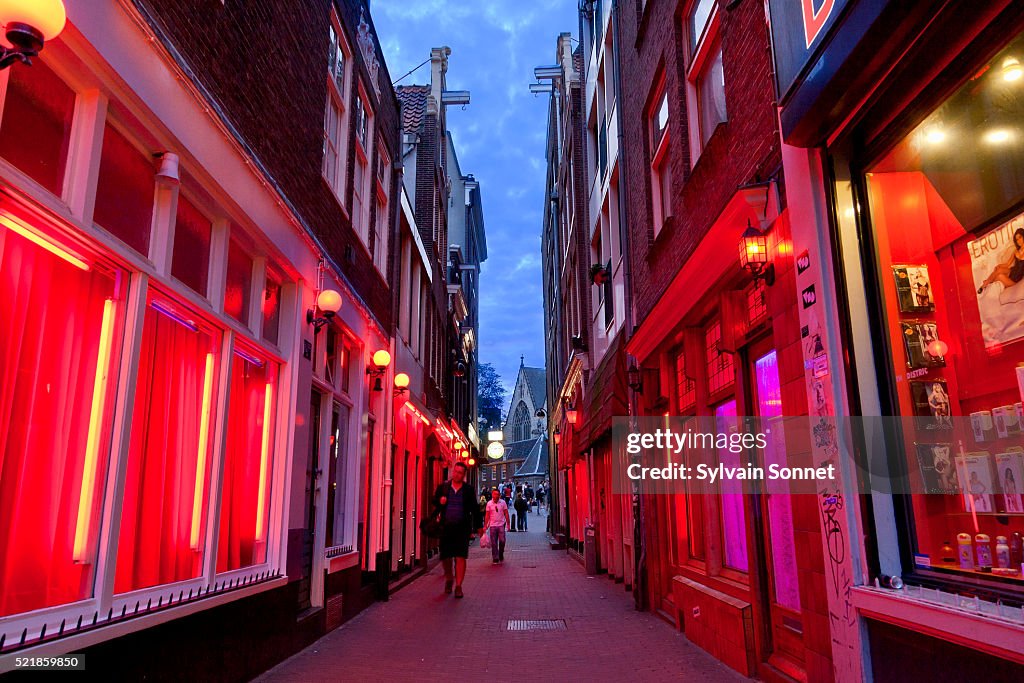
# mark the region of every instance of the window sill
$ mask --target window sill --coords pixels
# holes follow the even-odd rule
[[[1024,662],[1024,654],[1019,646],[1024,632],[1024,624],[996,616],[971,611],[908,595],[905,589],[898,591],[864,586],[852,587],[850,595],[851,603],[860,616],[874,619],[977,649],[1018,662]]]

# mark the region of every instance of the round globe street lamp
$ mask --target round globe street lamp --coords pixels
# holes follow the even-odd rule
[[[322,291],[317,295],[315,308],[308,309],[306,316],[307,323],[314,326],[314,335],[318,334],[322,327],[330,323],[332,319],[342,307],[342,297],[337,291],[328,289]],[[315,315],[317,310],[322,314],[319,316]]]
[[[64,28],[66,21],[66,11],[62,0],[0,0],[0,24],[3,28],[3,37],[0,37],[0,69],[6,68],[19,61],[27,65],[31,65],[31,58],[37,56],[46,42],[56,38]]]

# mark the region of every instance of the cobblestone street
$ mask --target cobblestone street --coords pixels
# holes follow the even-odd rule
[[[745,680],[692,644],[668,625],[649,613],[635,612],[630,594],[606,577],[586,577],[582,567],[563,552],[549,550],[544,532],[544,516],[531,515],[529,533],[509,533],[505,565],[492,566],[489,549],[472,548],[464,587],[466,596],[462,601],[443,594],[443,573],[440,566],[391,596],[389,603],[378,603],[257,680],[264,681],[387,680],[418,680],[461,679],[489,674],[535,681],[586,679],[597,680],[667,680],[733,681]],[[513,632],[507,629],[508,620],[564,619],[566,630]]]

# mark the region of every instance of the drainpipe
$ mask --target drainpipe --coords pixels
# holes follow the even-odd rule
[[[616,109],[619,121],[617,138],[619,159],[618,166],[619,191],[617,204],[620,232],[620,251],[623,256],[624,306],[625,316],[623,334],[623,345],[630,338],[633,328],[632,283],[628,212],[627,212],[629,189],[626,171],[626,151],[622,111],[621,63],[620,47],[619,0],[613,0],[611,11],[613,39],[613,56]],[[634,561],[633,594],[636,611],[643,611],[647,609],[646,553],[643,530],[644,524],[644,509],[638,486],[634,482],[632,498],[633,518],[633,547]],[[638,400],[635,392],[631,387],[628,391],[629,416],[634,420],[638,414]],[[627,356],[627,368],[630,360]]]

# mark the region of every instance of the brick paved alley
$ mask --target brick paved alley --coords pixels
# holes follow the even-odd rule
[[[461,679],[491,674],[526,680],[672,680],[737,681],[743,679],[653,615],[634,611],[631,595],[604,576],[587,578],[581,565],[562,552],[549,550],[542,517],[531,515],[531,532],[510,533],[505,565],[492,566],[488,549],[472,548],[464,589],[467,596],[461,600],[443,594],[443,573],[440,566],[391,596],[389,603],[377,603],[349,622],[262,676],[258,681],[393,680]],[[509,619],[565,619],[566,630],[515,632],[506,629]]]

